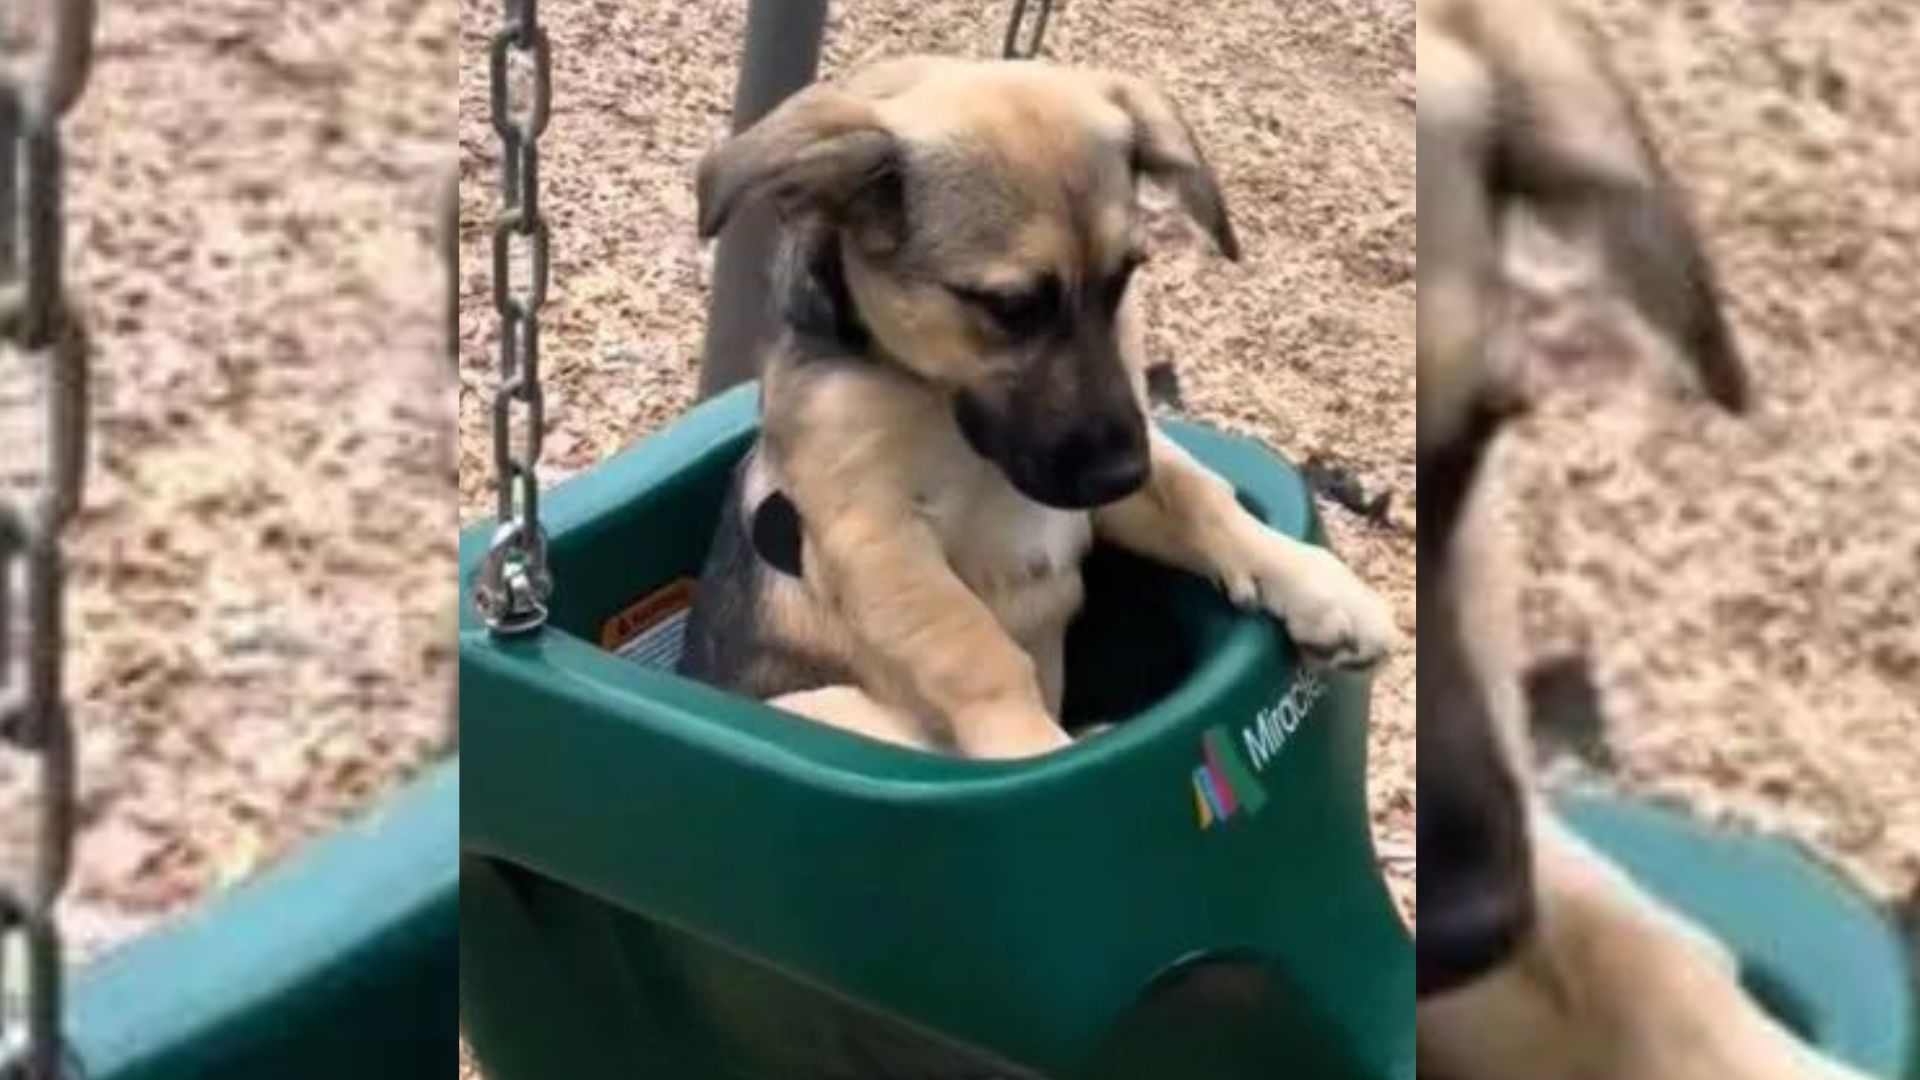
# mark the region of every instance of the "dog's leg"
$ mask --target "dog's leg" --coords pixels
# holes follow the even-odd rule
[[[993,609],[957,574],[935,523],[920,510],[926,431],[948,419],[945,399],[927,393],[918,382],[869,364],[850,369],[821,364],[801,367],[775,363],[766,374],[763,437],[765,483],[793,501],[803,532],[801,576],[810,608],[832,627],[851,678],[834,680],[858,684],[876,701],[913,716],[965,757],[1026,758],[1071,744],[1048,708],[1036,659],[1001,625]]]
[[[841,685],[783,695],[768,701],[773,707],[872,738],[931,752],[940,750],[919,720],[906,712],[878,702],[858,687]]]
[[[1374,664],[1403,642],[1389,605],[1328,550],[1273,532],[1239,504],[1231,488],[1157,429],[1152,432],[1152,464],[1149,482],[1136,494],[1094,513],[1098,533],[1126,548],[1215,580],[1232,601],[1243,607],[1261,607],[1280,618],[1301,648],[1335,665],[1360,667]]]
[[[958,578],[945,558],[939,540],[927,523],[908,514],[842,506],[839,513],[820,515],[809,537],[807,575],[829,596],[863,646],[855,662],[866,685],[898,689],[883,696],[912,702],[948,722],[956,748],[968,756],[1005,758],[1034,756],[1069,744],[1070,740],[1048,710],[1034,659],[1007,635],[983,601]]]

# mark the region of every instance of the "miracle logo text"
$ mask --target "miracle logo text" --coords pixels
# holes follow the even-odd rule
[[[1258,777],[1276,760],[1327,687],[1319,672],[1305,669],[1279,700],[1260,710],[1251,722],[1237,729],[1238,741],[1231,739],[1225,726],[1213,726],[1202,739],[1203,763],[1193,771],[1192,782],[1198,822],[1203,830],[1241,815],[1256,815],[1268,799]]]

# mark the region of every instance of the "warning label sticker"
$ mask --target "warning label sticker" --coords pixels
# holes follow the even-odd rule
[[[601,647],[639,665],[660,670],[672,670],[684,650],[687,626],[694,593],[694,584],[691,578],[682,578],[645,596],[617,612],[603,623],[600,633]]]

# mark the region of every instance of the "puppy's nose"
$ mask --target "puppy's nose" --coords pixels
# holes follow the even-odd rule
[[[1111,420],[1088,418],[1056,436],[1036,461],[1043,479],[1041,486],[1051,494],[1041,500],[1063,508],[1091,508],[1112,502],[1137,490],[1147,478],[1149,463],[1144,425],[1125,416]]]
[[[1536,917],[1532,895],[1521,885],[1501,880],[1461,881],[1463,874],[1449,874],[1447,880],[1430,887],[1423,881],[1418,902],[1421,925],[1416,940],[1416,994],[1421,998],[1442,994],[1476,981],[1508,961],[1533,929]]]
[[[1107,420],[1095,420],[1082,424],[1063,439],[1056,452],[1055,468],[1072,486],[1082,506],[1099,506],[1131,494],[1145,482],[1148,471],[1147,443],[1143,426],[1126,417]]]
[[[1147,455],[1139,453],[1127,453],[1099,461],[1079,473],[1076,482],[1079,501],[1086,506],[1099,506],[1119,500],[1137,491],[1146,481],[1149,469]]]

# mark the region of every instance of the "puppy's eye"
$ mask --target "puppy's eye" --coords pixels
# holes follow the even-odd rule
[[[1031,286],[1013,289],[988,289],[950,284],[949,289],[957,298],[987,315],[1003,333],[1015,338],[1030,336],[1051,322],[1059,311],[1059,288],[1056,280],[1047,275]]]

